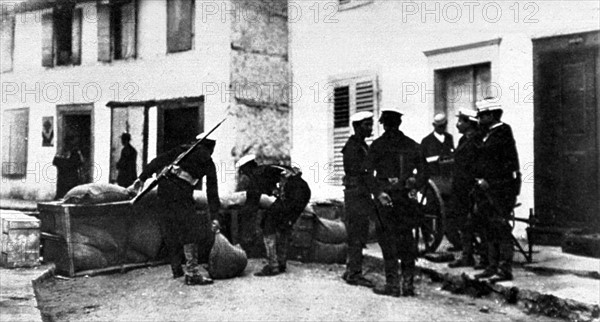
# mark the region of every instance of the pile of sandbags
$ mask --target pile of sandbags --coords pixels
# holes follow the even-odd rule
[[[309,207],[294,224],[291,241],[290,258],[305,262],[330,263],[345,263],[347,251],[347,235],[345,225],[340,219],[334,220],[318,217]]]
[[[75,187],[66,194],[63,203],[64,211],[70,211],[70,228],[71,242],[73,249],[73,263],[76,271],[96,269],[131,263],[143,263],[158,260],[163,242],[156,211],[143,208],[135,208],[127,201],[131,199],[127,189],[112,184],[92,183]]]

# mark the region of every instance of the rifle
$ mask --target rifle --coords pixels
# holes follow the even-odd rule
[[[203,137],[198,140],[187,150],[179,155],[172,163],[164,168],[158,175],[155,180],[151,183],[129,202],[133,205],[149,192],[156,187],[161,180],[164,179],[167,174],[172,168],[172,167],[176,166],[184,159],[200,144],[227,119],[226,117],[217,124]]]

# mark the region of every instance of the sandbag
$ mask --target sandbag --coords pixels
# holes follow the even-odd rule
[[[345,263],[346,259],[347,251],[347,243],[331,244],[323,243],[315,240],[313,243],[312,254],[312,261],[318,263],[332,264],[335,263],[341,264]]]
[[[151,259],[148,256],[133,249],[128,249],[126,252],[126,257],[127,263],[142,263],[146,262]]]
[[[101,251],[108,252],[116,251],[120,248],[118,243],[112,235],[105,230],[101,228],[96,227],[87,225],[81,225],[77,227],[77,231],[72,231],[72,243],[77,244],[82,244],[94,247]]]
[[[323,243],[331,244],[335,244],[344,243],[347,241],[347,235],[346,228],[344,223],[338,220],[331,220],[322,218],[318,218],[315,226],[315,239]]]
[[[77,243],[73,245],[74,258],[73,261],[76,272],[77,271],[93,269],[108,267],[110,264],[104,252],[93,246]]]
[[[221,233],[217,232],[215,236],[215,240],[209,256],[208,269],[209,275],[214,279],[223,279],[232,278],[241,275],[247,266],[247,256],[244,250],[238,245],[233,246]]]
[[[137,216],[132,222],[129,230],[127,243],[128,247],[152,259],[156,258],[160,249],[162,242],[162,236],[159,225],[157,220],[151,216]]]
[[[111,184],[101,183],[90,183],[88,184],[80,185],[73,188],[65,195],[63,203],[68,204],[96,204],[107,203],[130,200],[130,196],[128,191],[126,188]]]

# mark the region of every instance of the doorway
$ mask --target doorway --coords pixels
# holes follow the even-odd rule
[[[199,101],[193,102],[168,102],[158,105],[158,126],[157,151],[159,154],[167,151],[180,145],[191,141],[204,130],[203,114],[203,102]]]
[[[94,179],[94,175],[93,132],[92,128],[93,122],[93,105],[77,105],[57,106],[57,152],[61,154],[66,147],[68,142],[75,142],[81,151],[84,162],[81,170],[80,183],[91,183]]]

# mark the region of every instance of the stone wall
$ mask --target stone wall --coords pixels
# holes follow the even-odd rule
[[[265,2],[250,0],[236,1],[236,18],[232,22],[231,57],[231,111],[236,117],[236,140],[231,152],[235,160],[249,153],[255,153],[261,162],[278,162],[289,163],[291,142],[290,123],[289,86],[291,75],[288,52],[287,0],[281,0]]]

